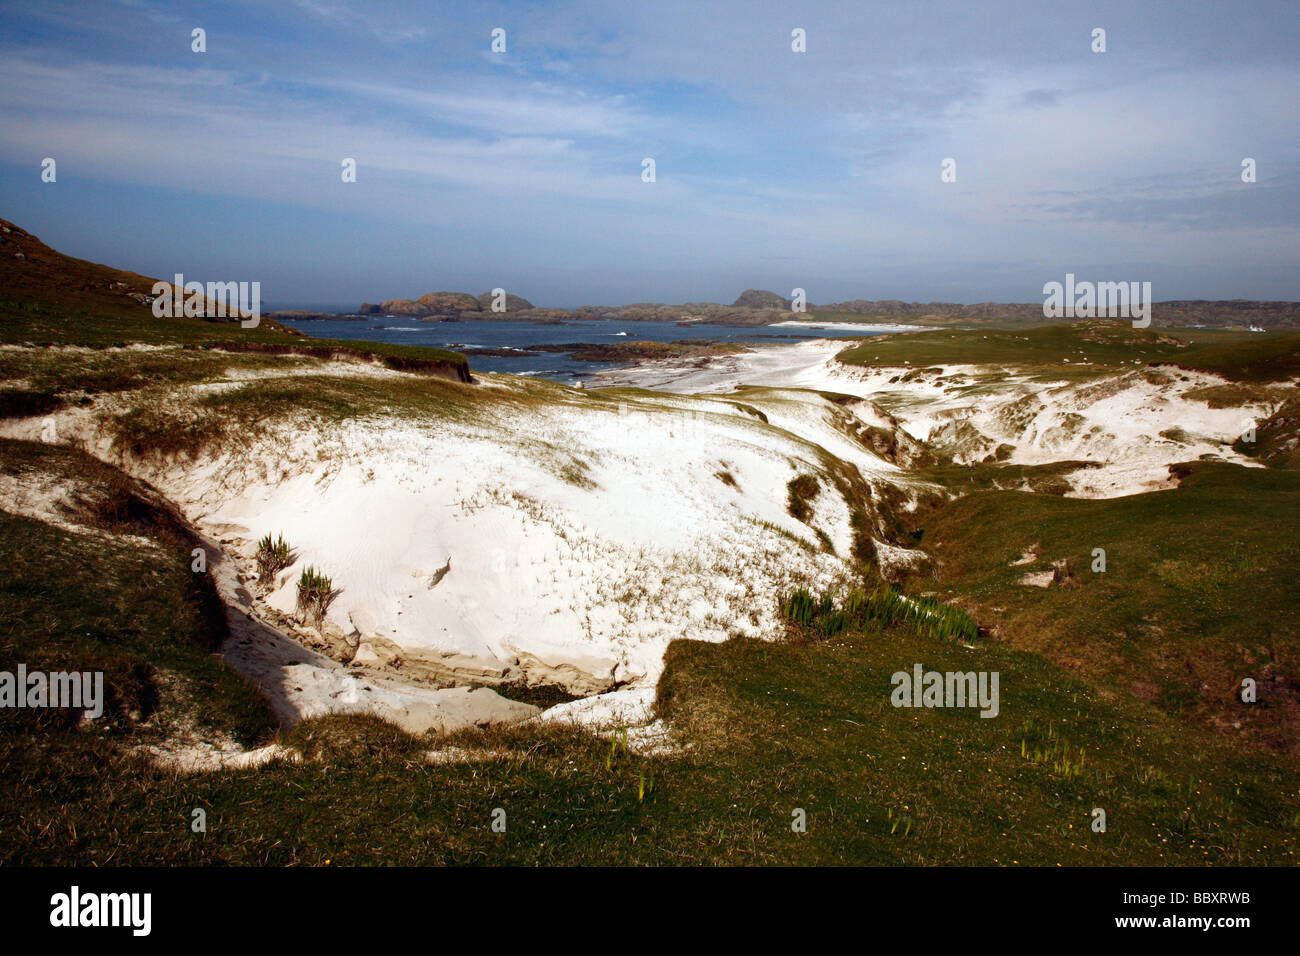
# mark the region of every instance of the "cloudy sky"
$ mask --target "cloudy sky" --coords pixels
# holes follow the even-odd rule
[[[1300,16],[1294,3],[960,2],[819,3],[681,0],[647,2],[435,3],[328,0],[270,3],[0,1],[0,212],[64,252],[153,275],[260,281],[270,306],[335,306],[441,290],[507,289],[545,306],[731,300],[744,288],[806,289],[809,300],[1042,301],[1042,285],[1072,272],[1081,279],[1152,281],[1154,298],[1300,298]],[[41,182],[43,158],[57,159],[57,182]],[[356,159],[357,183],[342,183],[342,159]],[[1242,158],[1256,160],[1257,182],[1242,183]],[[206,53],[191,51],[193,28],[206,30]],[[806,53],[791,51],[793,29],[806,31]],[[1105,28],[1106,53],[1093,53],[1093,29]],[[491,51],[493,29],[505,30],[506,53]],[[955,159],[956,182],[940,181],[944,159]],[[656,182],[641,181],[645,157],[656,161]]]

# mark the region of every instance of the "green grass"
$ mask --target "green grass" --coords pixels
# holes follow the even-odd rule
[[[1054,378],[1094,377],[1138,364],[1168,363],[1248,381],[1273,381],[1300,374],[1300,334],[1291,333],[1149,328],[1136,330],[1127,321],[1089,320],[1015,330],[967,329],[901,333],[871,338],[838,354],[839,360],[849,364],[886,367],[909,364],[915,368],[960,364],[975,364],[1050,368]]]
[[[97,527],[130,527],[158,543],[148,548],[0,514],[4,660],[55,669],[104,665],[120,689],[138,666],[151,676],[158,698],[151,720],[124,720],[89,731],[0,714],[0,759],[7,770],[0,831],[23,836],[0,843],[0,862],[8,864],[561,864],[1294,864],[1300,784],[1294,757],[1253,747],[1132,695],[1115,693],[1040,655],[981,640],[972,649],[880,616],[807,643],[675,641],[668,651],[656,707],[689,749],[650,757],[564,727],[521,727],[420,740],[368,716],[309,720],[280,739],[305,754],[302,762],[178,777],[149,765],[133,748],[158,738],[159,728],[191,721],[259,743],[269,739],[269,718],[256,695],[209,653],[217,625],[182,536],[170,540],[162,518],[121,498],[120,475],[74,452],[11,442],[0,444],[5,470],[34,481],[40,473],[78,477],[99,505],[88,510]],[[1000,716],[983,720],[975,710],[901,709],[890,705],[891,675],[916,663],[928,669],[999,672]],[[430,764],[423,753],[452,745],[479,756],[470,762]],[[1090,832],[1091,810],[1099,805],[1109,813],[1108,833]],[[208,833],[191,832],[190,811],[207,810]],[[791,832],[794,809],[807,811],[808,833]],[[507,811],[506,834],[489,828],[496,807]],[[1258,559],[1250,552],[1228,559],[1247,569]],[[1098,504],[1050,499],[1048,507]]]
[[[177,401],[171,384],[142,389],[124,398],[122,406],[105,409],[100,421],[118,451],[142,459],[177,457],[187,459],[254,438],[276,423],[305,419],[317,427],[385,416],[412,418],[429,424],[440,420],[488,426],[496,413],[545,403],[542,399],[526,393],[508,390],[478,391],[475,386],[430,376],[405,376],[388,380],[340,375],[295,376],[289,374],[239,382],[219,390],[196,393],[190,402]]]
[[[244,387],[269,393],[284,387],[282,378],[337,358],[379,363],[398,370],[434,373],[409,375],[411,381],[443,381],[460,373],[442,375],[444,361],[450,367],[467,369],[463,357],[433,349],[413,356],[407,347],[376,346],[373,350],[368,343],[341,343],[338,352],[326,340],[299,341],[291,345],[282,343],[267,347],[301,352],[267,353],[232,349],[232,345],[165,347],[149,350],[79,347],[75,349],[40,347],[0,350],[0,418],[46,414],[68,405],[87,405],[98,398],[157,387],[168,388],[210,382],[237,375],[260,374],[267,377]],[[303,401],[320,405],[328,396],[312,397],[312,389],[299,382],[289,386],[301,392]],[[404,381],[391,386],[395,394],[412,387]]]
[[[915,477],[942,487],[950,491],[963,494],[978,490],[1016,490],[1026,487],[1035,493],[1061,495],[1071,488],[1065,477],[1074,471],[1097,467],[1097,463],[1083,460],[1067,460],[1035,465],[1029,465],[992,461],[974,462],[968,465],[947,461],[943,461],[916,469],[912,473]]]
[[[297,586],[297,610],[315,625],[319,626],[335,596],[332,579],[313,566],[307,566],[301,573]]]
[[[798,632],[811,633],[824,637],[832,637],[847,630],[862,630],[899,624],[933,640],[975,640],[978,636],[978,623],[966,612],[928,596],[910,597],[892,586],[881,584],[870,592],[855,587],[838,599],[832,591],[815,598],[806,588],[798,588],[779,600],[781,614]]]
[[[46,734],[6,753],[19,796],[0,809],[0,826],[31,835],[0,850],[5,862],[221,863],[287,865],[499,864],[979,864],[984,865],[1293,864],[1298,781],[1292,765],[1235,750],[1205,735],[1189,734],[1134,701],[1114,705],[1034,657],[996,648],[969,651],[904,633],[856,633],[802,647],[738,639],[719,645],[682,641],[670,646],[659,707],[696,746],[680,756],[645,757],[568,729],[521,729],[461,735],[448,742],[484,755],[470,763],[430,765],[421,756],[429,746],[369,717],[339,717],[308,721],[286,738],[310,756],[306,762],[177,778],[128,761],[112,750],[78,754],[74,738]],[[896,709],[889,704],[890,675],[915,663],[939,670],[998,670],[1002,681],[1001,715],[986,721],[970,710]],[[1091,810],[1100,805],[1110,816],[1106,834],[1090,832]],[[208,833],[189,832],[189,810],[206,808]],[[807,811],[808,833],[793,833],[790,825],[795,808]],[[489,829],[496,808],[506,812],[506,833]]]
[[[917,368],[953,364],[1041,364],[1064,365],[1066,359],[1075,364],[1086,360],[1098,365],[1132,364],[1133,359],[1155,360],[1174,354],[1183,344],[1153,329],[1135,329],[1128,323],[1104,320],[1091,320],[1085,322],[1051,325],[1017,331],[988,329],[970,330],[940,330],[875,337],[838,354],[841,361],[851,364],[898,366],[908,363]]]
[[[420,346],[312,338],[264,318],[258,327],[245,329],[235,322],[223,319],[154,317],[149,308],[129,301],[91,299],[43,294],[38,299],[0,299],[0,343],[35,346],[78,346],[95,349],[120,348],[133,344],[185,346],[193,348],[328,348],[386,358],[416,361],[433,360],[464,366],[467,360],[460,353]]]
[[[0,351],[0,417],[46,414],[68,404],[83,404],[93,396],[121,392],[157,384],[183,384],[218,378],[232,370],[291,370],[310,360],[349,359],[375,363],[394,369],[465,379],[470,376],[465,356],[439,349],[399,345],[309,338],[269,321],[252,330],[224,320],[154,318],[148,308],[120,298],[63,296],[45,293],[37,300],[0,299],[0,343],[26,347]],[[154,346],[147,351],[127,346]]]
[[[87,404],[94,398],[159,384],[184,385],[221,378],[234,371],[264,371],[299,368],[308,360],[266,356],[236,356],[194,348],[168,347],[150,350],[91,348],[36,348],[0,350],[0,411],[10,416],[47,413],[67,404]]]
[[[1193,346],[1177,356],[1176,364],[1183,368],[1218,374],[1233,380],[1252,382],[1271,382],[1288,380],[1300,376],[1300,333],[1240,333],[1235,340]]]
[[[1229,735],[1295,751],[1300,729],[1300,704],[1294,676],[1300,668],[1300,599],[1293,583],[1300,577],[1300,544],[1285,530],[1300,526],[1300,472],[1200,462],[1177,467],[1183,477],[1179,488],[1105,500],[1068,499],[1013,491],[979,490],[951,502],[921,510],[913,519],[940,563],[942,591],[979,603],[983,621],[995,624],[1007,642],[1068,666],[1120,694],[1141,696],[1188,724],[1219,723]],[[1046,570],[1059,559],[1069,559],[1082,586],[1077,589],[1042,589],[1018,583],[1025,572]],[[1242,677],[1255,676],[1269,691],[1259,707],[1243,708],[1235,696]],[[1029,564],[1011,564],[1035,544],[1041,556]],[[1094,549],[1105,550],[1106,571],[1094,574]]]
[[[41,670],[104,670],[111,717],[91,739],[134,733],[133,726],[157,710],[164,721],[179,720],[250,743],[266,736],[272,726],[269,710],[258,693],[211,655],[226,634],[223,608],[208,576],[190,570],[196,540],[149,492],[115,470],[71,450],[0,439],[0,472],[36,486],[51,478],[77,483],[74,532],[32,518],[0,511],[0,548],[6,572],[0,580],[0,669],[12,671],[17,662]],[[0,718],[10,739],[34,730],[32,711],[3,711]],[[183,705],[177,702],[185,687],[203,688]]]
[[[258,567],[259,578],[263,583],[272,581],[277,573],[287,567],[292,561],[291,547],[280,534],[274,540],[269,533],[260,540],[254,557]]]

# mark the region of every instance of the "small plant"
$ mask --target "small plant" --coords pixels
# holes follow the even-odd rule
[[[639,773],[638,796],[638,803],[643,803],[646,797],[654,793],[654,783],[653,778],[647,778],[643,770]]]
[[[621,745],[622,752],[625,756],[627,753],[627,728],[621,725],[615,729],[611,738],[610,749],[606,756],[605,767],[607,771],[611,769],[615,758]]]
[[[912,817],[908,814],[900,814],[896,819],[891,808],[887,810],[887,819],[891,822],[890,833],[891,836],[895,835],[901,826],[904,828],[902,836],[909,837],[912,824]]]
[[[277,573],[287,567],[291,562],[291,549],[280,534],[274,541],[269,533],[259,541],[255,556],[258,568],[259,580],[264,583],[272,581]]]
[[[807,627],[812,624],[816,603],[810,592],[805,588],[799,588],[782,601],[781,608],[782,616],[791,622],[802,627]]]
[[[301,574],[297,588],[297,609],[299,614],[311,619],[314,626],[319,626],[335,596],[332,587],[332,580],[309,565]]]

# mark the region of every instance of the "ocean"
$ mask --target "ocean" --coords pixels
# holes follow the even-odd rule
[[[889,330],[838,329],[834,323],[811,324],[807,327],[781,326],[742,327],[704,323],[681,325],[671,322],[596,320],[569,321],[561,324],[486,320],[427,323],[404,317],[358,317],[338,320],[291,320],[284,323],[315,337],[437,347],[457,351],[474,348],[501,349],[550,344],[609,344],[634,341],[667,342],[698,339],[759,345],[787,344],[817,338],[859,338]],[[469,355],[473,370],[545,377],[567,383],[588,378],[602,370],[631,366],[634,362],[598,362],[574,360],[566,353],[543,352],[505,356]]]

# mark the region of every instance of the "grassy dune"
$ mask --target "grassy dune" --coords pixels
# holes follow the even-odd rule
[[[150,294],[155,279],[65,256],[9,222],[0,220],[8,239],[20,244],[26,258],[0,257],[0,345],[26,346],[25,351],[0,350],[0,417],[46,413],[89,394],[118,391],[147,384],[156,373],[172,380],[180,367],[188,367],[199,378],[230,364],[223,356],[228,350],[366,360],[392,368],[469,379],[465,356],[439,349],[309,338],[264,316],[256,328],[245,329],[233,318],[155,318],[150,307],[129,297],[133,294]],[[116,351],[138,345],[173,347],[158,354]]]
[[[89,732],[56,731],[95,753],[127,740],[156,740],[179,725],[219,734],[250,744],[268,736],[274,724],[260,693],[212,655],[226,635],[223,607],[207,576],[191,571],[192,551],[197,543],[184,524],[155,493],[112,468],[71,449],[0,439],[0,478],[29,487],[36,496],[56,482],[72,490],[61,506],[62,526],[28,515],[0,511],[0,549],[6,570],[0,588],[0,670],[12,671],[20,661],[31,670],[103,670],[109,702],[105,718]],[[11,749],[37,743],[61,724],[44,711],[0,709],[6,743]]]
[[[1247,381],[1277,381],[1300,373],[1300,333],[1256,333],[1189,329],[1133,328],[1130,323],[1111,320],[1089,320],[1018,330],[939,330],[874,337],[837,355],[846,364],[868,366],[1005,365],[1029,369],[1039,366],[1052,366],[1056,375],[1101,375],[1132,365],[1167,363]],[[1085,360],[1089,364],[1086,370],[1076,367]]]
[[[3,863],[537,863],[1180,864],[1293,863],[1300,810],[1300,774],[1294,757],[1210,728],[1160,694],[1153,701],[1118,688],[1127,651],[1143,663],[1171,650],[1205,658],[1211,621],[1254,653],[1272,616],[1242,614],[1249,606],[1277,611],[1297,555],[1285,540],[1243,562],[1232,554],[1185,587],[1132,549],[1146,526],[1166,562],[1214,552],[1218,538],[1258,541],[1295,475],[1277,470],[1242,496],[1224,528],[1183,544],[1153,517],[1176,523],[1221,497],[1232,476],[1211,470],[1179,491],[1108,502],[1086,502],[989,492],[973,494],[926,521],[942,556],[959,550],[952,527],[986,543],[943,582],[956,595],[1008,603],[1005,640],[968,647],[919,635],[909,626],[844,631],[827,640],[795,628],[783,641],[675,642],[659,686],[658,707],[687,749],[641,757],[607,740],[559,727],[525,727],[420,740],[369,717],[311,719],[278,739],[301,752],[303,761],[180,777],[151,766],[136,749],[171,728],[191,725],[256,743],[273,737],[255,693],[209,655],[219,625],[180,530],[144,506],[89,508],[87,533],[65,532],[19,516],[0,520],[0,557],[10,571],[2,591],[5,665],[105,667],[124,702],[142,680],[156,699],[145,715],[137,703],[89,732],[11,711],[0,718],[0,751],[9,779],[0,826],[25,838],[4,842]],[[1002,561],[1026,535],[1042,540],[1045,554],[1076,554],[1097,535],[1089,520],[1106,529],[1113,556],[1107,581],[1014,602]],[[999,672],[1002,701],[997,719],[981,719],[976,711],[894,708],[890,676],[917,663],[928,669]],[[1105,648],[1119,669],[1053,662],[1053,646],[1019,649],[1020,637],[1059,619],[1055,632],[1093,648],[1114,623],[1181,608],[1199,588],[1208,605],[1172,627]],[[1,447],[4,474],[76,477],[88,502],[148,496],[112,470],[67,451],[6,441]],[[1275,653],[1290,655],[1294,618],[1272,617]],[[89,531],[144,535],[154,547],[115,542]],[[425,754],[453,748],[468,761],[431,764]],[[207,810],[208,833],[190,831],[190,811]],[[1090,830],[1093,808],[1107,810],[1107,832]],[[506,810],[506,834],[489,828],[495,808]],[[790,829],[797,807],[807,814],[807,833]],[[1268,704],[1258,720],[1267,745]],[[1142,588],[1120,600],[1125,580]]]

